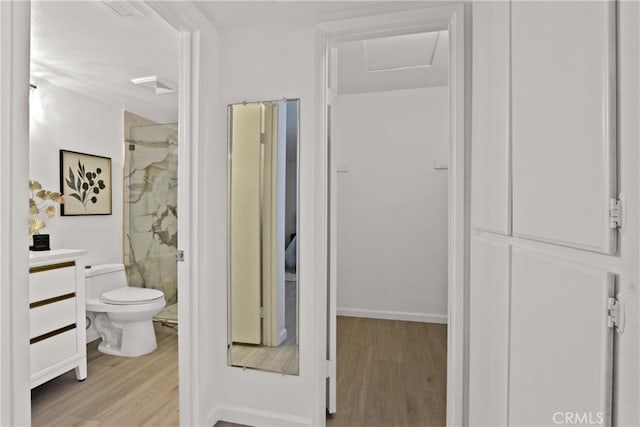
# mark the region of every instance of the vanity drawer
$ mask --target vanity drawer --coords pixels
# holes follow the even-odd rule
[[[63,360],[76,355],[77,351],[77,332],[75,327],[74,328],[56,335],[31,344],[30,354],[31,368],[31,374],[36,373],[43,369],[47,368]]]
[[[36,302],[71,293],[76,292],[76,270],[74,262],[62,263],[30,268],[29,282],[30,302]]]
[[[76,307],[76,297],[72,294],[68,294],[70,297],[54,302],[30,308],[30,338],[35,338],[68,325],[76,323],[77,310]]]

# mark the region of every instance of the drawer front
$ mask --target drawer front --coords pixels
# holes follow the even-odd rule
[[[77,332],[75,328],[35,343],[30,346],[31,373],[33,374],[38,372],[76,354],[77,350]]]
[[[72,261],[67,263],[56,264],[30,268],[29,283],[30,296],[29,301],[34,302],[40,301],[75,292],[76,288],[76,268]]]
[[[68,325],[76,323],[76,298],[72,297],[63,300],[47,304],[30,309],[30,338],[34,338],[58,329]]]

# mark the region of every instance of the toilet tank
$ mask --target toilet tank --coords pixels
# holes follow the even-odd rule
[[[128,286],[125,270],[123,264],[98,264],[85,269],[85,274],[86,300],[99,299],[102,293],[110,290]]]

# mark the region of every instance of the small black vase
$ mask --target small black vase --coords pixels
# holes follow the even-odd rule
[[[46,251],[50,250],[50,234],[35,234],[32,236],[33,240],[33,246],[30,247],[30,250],[35,251]]]

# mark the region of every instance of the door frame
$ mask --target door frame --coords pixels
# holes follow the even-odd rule
[[[0,189],[4,195],[9,195],[9,209],[3,211],[0,220],[0,307],[3,317],[0,327],[0,405],[0,425],[31,425],[29,357],[28,311],[14,308],[28,306],[28,248],[22,231],[29,215],[25,208],[27,199],[26,185],[29,173],[29,119],[30,17],[31,3],[27,0],[22,2],[0,2],[0,92],[2,96],[0,104]],[[178,263],[179,309],[182,314],[179,324],[179,400],[181,425],[195,425],[201,422],[199,399],[200,382],[202,368],[197,345],[199,341],[198,268],[206,262],[199,262],[199,225],[203,222],[198,212],[198,178],[202,173],[198,160],[203,140],[200,121],[201,107],[201,61],[200,38],[203,31],[216,32],[211,23],[190,3],[171,4],[145,0],[144,4],[156,13],[179,33],[179,134],[182,142],[179,146],[179,206],[187,207],[185,215],[179,215],[180,248],[186,252],[185,262]]]
[[[327,249],[335,250],[335,241],[328,242],[329,203],[328,126],[327,105],[331,95],[329,88],[329,60],[331,49],[341,42],[359,40],[373,36],[405,34],[423,31],[449,30],[450,46],[450,159],[449,182],[448,300],[447,383],[447,424],[452,426],[465,425],[467,421],[468,371],[468,299],[470,220],[470,147],[471,89],[470,59],[471,51],[471,20],[470,5],[461,3],[451,5],[427,7],[420,9],[318,24],[322,40],[322,60],[318,72],[318,88],[321,93],[317,107],[318,121],[321,127],[324,158],[317,160],[324,186],[322,193],[317,195],[318,211],[323,228],[323,247],[318,250],[324,265],[331,266]],[[326,318],[317,319],[319,340],[328,344],[329,334]],[[325,270],[325,276],[318,282],[333,287],[335,295],[335,283],[328,283],[331,279]],[[317,301],[319,313],[325,313],[328,301]],[[324,368],[326,364],[326,351],[318,355],[318,362]],[[320,395],[322,402],[316,403],[325,408],[326,385],[325,392]]]

